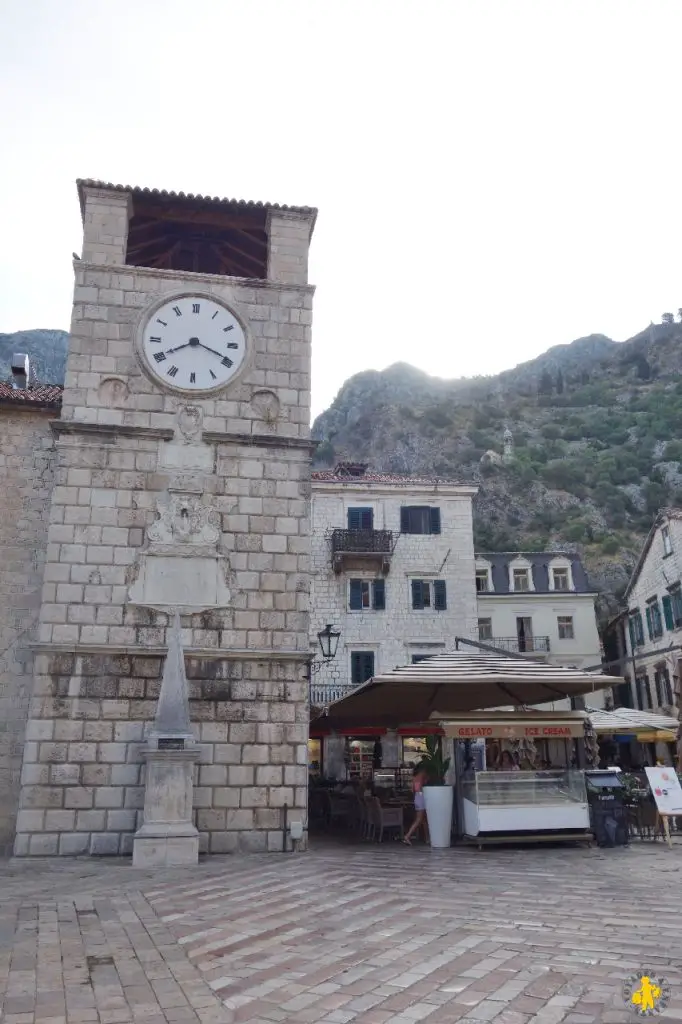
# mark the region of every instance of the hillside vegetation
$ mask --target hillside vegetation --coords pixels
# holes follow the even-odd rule
[[[361,459],[380,471],[427,474],[479,485],[475,508],[476,543],[479,548],[512,550],[568,547],[581,551],[593,583],[604,595],[604,612],[614,607],[614,597],[623,587],[654,515],[661,506],[682,503],[682,324],[668,322],[653,326],[623,344],[598,335],[551,349],[537,359],[494,377],[448,381],[432,378],[402,363],[381,372],[360,373],[345,383],[331,407],[316,420],[312,433],[320,442],[315,461],[326,466],[346,458]],[[512,459],[501,461],[505,427],[514,435]]]

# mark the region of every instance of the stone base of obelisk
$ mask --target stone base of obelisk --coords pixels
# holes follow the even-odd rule
[[[199,847],[199,834],[192,821],[193,765],[199,755],[196,748],[176,749],[161,749],[149,747],[143,754],[147,763],[144,814],[144,822],[133,839],[133,866],[139,868],[185,866],[198,863]]]

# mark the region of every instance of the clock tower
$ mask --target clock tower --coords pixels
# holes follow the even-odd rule
[[[144,740],[153,722],[170,627],[179,612],[190,692],[190,716],[200,752],[194,782],[194,815],[204,852],[281,849],[285,804],[289,820],[306,821],[307,787],[310,516],[310,337],[313,288],[307,282],[308,249],[316,215],[313,209],[204,197],[82,180],[77,182],[84,227],[82,259],[75,262],[74,304],[61,418],[53,422],[57,451],[56,481],[51,502],[47,553],[14,854],[129,854],[144,804]]]

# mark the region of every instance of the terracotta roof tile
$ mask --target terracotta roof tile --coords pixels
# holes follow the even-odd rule
[[[50,408],[57,408],[61,406],[63,390],[63,386],[38,384],[25,389],[16,389],[8,382],[0,382],[0,404],[24,405],[29,404]]]
[[[270,209],[317,215],[317,209],[313,207],[288,205],[266,202],[207,196],[203,195],[119,184],[92,179],[77,179],[77,184],[82,207],[83,203],[82,189],[87,186],[95,188],[117,191],[130,192],[134,195],[145,196],[155,196],[166,199],[176,199],[207,202],[253,209]]]
[[[360,476],[354,476],[336,472],[332,470],[319,470],[312,472],[312,481],[348,483],[361,485],[365,483],[369,484],[424,485],[433,486],[437,484],[449,486],[470,486],[459,481],[434,477],[413,477],[394,474],[387,474],[367,472]]]

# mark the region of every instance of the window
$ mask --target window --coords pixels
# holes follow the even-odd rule
[[[636,678],[637,701],[639,710],[646,710],[652,707],[651,693],[648,675],[644,674]]]
[[[668,670],[665,664],[654,665],[654,679],[657,702],[658,706],[669,705],[673,705],[673,697]]]
[[[654,598],[647,602],[645,611],[649,638],[653,640],[663,635],[663,627],[661,617],[661,613],[657,598]]]
[[[554,591],[569,591],[570,587],[569,571],[568,568],[556,568],[552,569],[553,587]]]
[[[571,640],[574,639],[574,622],[572,616],[558,616],[557,619],[559,639]]]
[[[513,591],[530,591],[529,570],[524,568],[525,569],[513,569]]]
[[[375,671],[374,664],[375,659],[373,651],[353,651],[351,654],[351,681],[354,686],[358,685],[373,677]]]
[[[675,628],[682,626],[682,589],[678,583],[669,589],[672,617],[673,624]]]
[[[348,530],[357,531],[365,530],[369,531],[373,529],[373,509],[370,507],[356,507],[347,509],[347,516]]]
[[[412,608],[418,610],[429,608],[439,611],[446,610],[447,605],[446,598],[446,582],[442,580],[429,581],[423,580],[411,580],[411,586]]]
[[[435,507],[423,506],[402,506],[400,517],[400,532],[404,534],[441,534],[440,508]]]
[[[492,618],[478,618],[478,637],[481,642],[488,640],[492,640],[493,636],[492,627]]]
[[[638,609],[629,613],[628,622],[629,633],[630,637],[631,649],[644,644],[644,634],[641,614]]]
[[[490,588],[489,583],[489,573],[487,569],[476,569],[476,589],[477,593],[484,593],[489,592]]]
[[[669,526],[662,526],[661,533],[663,547],[664,557],[672,554],[672,544],[670,534]]]
[[[380,578],[374,580],[350,579],[349,584],[349,610],[361,610],[366,609],[385,610],[385,581]]]

